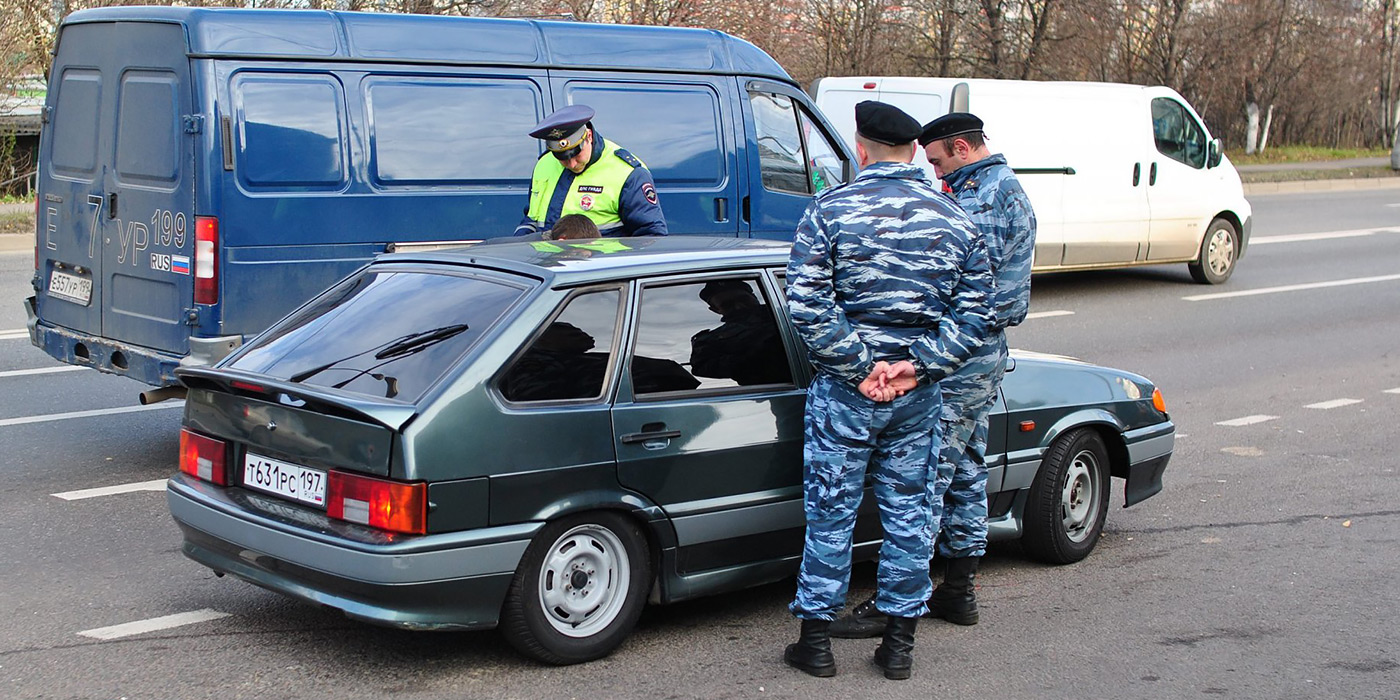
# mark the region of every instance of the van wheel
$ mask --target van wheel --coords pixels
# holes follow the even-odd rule
[[[1190,274],[1196,282],[1204,284],[1221,284],[1229,278],[1234,270],[1240,246],[1239,235],[1232,224],[1224,219],[1216,218],[1212,222],[1203,238],[1197,260],[1189,265]]]
[[[1100,435],[1094,429],[1080,429],[1059,438],[1051,447],[1031,486],[1025,511],[1023,546],[1032,557],[1050,564],[1066,564],[1080,561],[1090,553],[1096,544],[1106,520],[1110,481],[1107,451]]]
[[[606,511],[568,517],[547,525],[532,541],[516,572],[503,606],[500,629],[508,641],[523,654],[546,663],[562,665],[594,660],[610,653],[622,643],[638,620],[648,593],[651,566],[646,538],[635,523],[624,516]]]

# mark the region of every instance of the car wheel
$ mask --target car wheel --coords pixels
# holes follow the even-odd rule
[[[1197,260],[1189,265],[1190,273],[1196,282],[1204,284],[1221,284],[1229,278],[1234,270],[1240,247],[1239,235],[1231,223],[1223,219],[1218,218],[1213,220],[1203,238]]]
[[[1095,546],[1105,522],[1109,497],[1110,474],[1107,451],[1101,437],[1094,429],[1080,429],[1059,438],[1051,447],[1031,486],[1026,507],[1023,546],[1032,557],[1048,563],[1067,564],[1082,560]]]
[[[528,547],[511,584],[502,610],[501,629],[508,641],[522,653],[542,662],[561,665],[589,661],[606,655],[618,647],[634,627],[644,605],[650,580],[650,557],[646,538],[634,522],[617,513],[599,512],[563,518],[544,527]]]

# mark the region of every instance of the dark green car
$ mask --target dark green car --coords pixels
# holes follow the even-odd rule
[[[185,537],[184,552],[197,562],[289,596],[337,608],[354,619],[423,631],[500,628],[517,649],[545,662],[572,663],[602,657],[623,642],[647,602],[668,603],[773,581],[794,574],[801,558],[804,527],[801,481],[804,389],[812,372],[787,321],[782,295],[788,243],[675,236],[671,238],[487,244],[457,250],[385,255],[302,307],[213,368],[181,369],[188,392],[178,474],[169,482],[168,504]],[[1128,506],[1159,492],[1175,433],[1157,389],[1142,376],[1062,359],[1015,355],[991,421],[988,489],[992,539],[1022,539],[1029,553],[1048,562],[1073,562],[1089,554],[1105,522],[1112,476],[1124,479]],[[870,498],[856,530],[856,557],[874,558],[882,533]]]

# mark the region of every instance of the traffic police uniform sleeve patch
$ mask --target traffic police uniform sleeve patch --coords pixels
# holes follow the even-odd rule
[[[658,199],[657,194],[652,183],[648,182],[642,186],[642,192],[647,201],[652,204],[658,204]]]

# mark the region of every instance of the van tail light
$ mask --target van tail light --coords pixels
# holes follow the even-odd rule
[[[227,474],[225,466],[226,445],[223,441],[201,435],[182,428],[180,436],[180,454],[179,459],[180,471],[191,476],[220,485],[227,485]]]
[[[219,273],[218,268],[218,219],[213,217],[196,217],[195,234],[195,250],[194,273],[195,278],[194,301],[199,304],[214,304],[218,302]]]
[[[426,533],[426,482],[409,483],[373,478],[333,470],[327,477],[327,516],[400,533],[422,534]]]
[[[1162,413],[1166,413],[1165,401],[1160,389],[1154,388],[1152,396],[1152,402],[1155,409]]]

